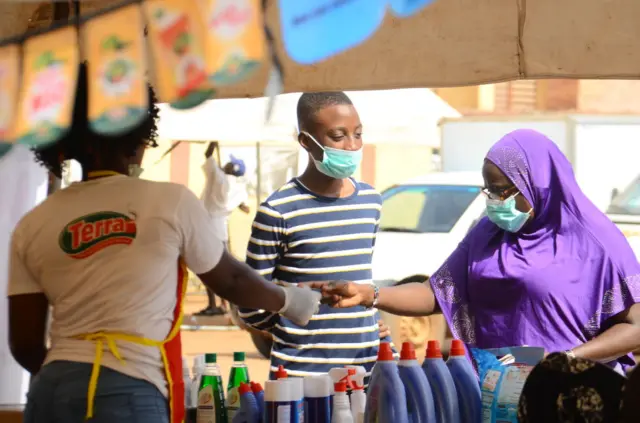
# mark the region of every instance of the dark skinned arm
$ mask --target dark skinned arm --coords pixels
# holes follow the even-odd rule
[[[216,294],[240,307],[266,310],[272,312],[277,312],[284,307],[285,297],[283,289],[275,284],[267,281],[250,267],[234,258],[229,252],[225,250],[218,264],[211,270],[198,276],[206,286],[213,290]]]
[[[427,316],[439,312],[439,308],[433,292],[428,283],[411,283],[398,286],[381,288],[379,292],[378,302],[376,308],[389,313],[402,316]],[[362,285],[350,282],[338,284],[313,283],[309,286],[316,289],[322,289],[323,295],[334,308],[346,308],[361,305],[367,307],[372,307],[374,299],[374,287],[370,285]]]
[[[240,210],[246,214],[249,214],[251,209],[250,208],[249,206],[244,203],[242,203],[238,206]]]
[[[627,309],[609,319],[605,324],[606,329],[599,335],[593,339],[573,349],[573,353],[577,356],[601,362],[609,362],[617,359],[633,351],[640,349],[640,304],[635,304]]]
[[[208,159],[210,158],[218,147],[219,143],[216,141],[209,143],[205,152],[205,158]]]
[[[19,364],[33,375],[37,374],[44,362],[47,353],[46,342],[46,334],[49,305],[46,296],[41,293],[9,296],[8,300],[9,316],[9,346],[13,357]]]

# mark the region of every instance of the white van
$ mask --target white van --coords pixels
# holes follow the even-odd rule
[[[393,186],[382,192],[382,214],[373,257],[373,277],[378,285],[384,285],[415,274],[430,275],[437,270],[473,226],[485,213],[485,198],[482,194],[483,180],[480,172],[447,172],[445,173],[434,173]]]

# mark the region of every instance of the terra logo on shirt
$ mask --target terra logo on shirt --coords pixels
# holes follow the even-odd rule
[[[137,229],[135,221],[123,214],[109,211],[104,211],[80,217],[68,223],[59,235],[59,247],[72,258],[81,259],[86,258],[112,245],[128,245],[132,243],[135,238],[137,233]]]

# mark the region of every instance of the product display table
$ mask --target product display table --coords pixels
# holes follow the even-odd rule
[[[5,423],[23,423],[23,413],[24,405],[0,405],[0,422]]]

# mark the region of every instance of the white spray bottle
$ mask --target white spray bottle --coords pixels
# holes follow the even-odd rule
[[[347,395],[347,388],[348,382],[342,381],[334,384],[334,394],[332,412],[331,423],[354,423],[354,421],[349,406],[349,398]]]
[[[366,376],[366,369],[361,366],[346,366],[349,373],[349,377],[351,381],[351,411],[354,423],[363,423],[366,405],[366,395],[364,391],[364,380]]]
[[[329,370],[329,375],[332,380],[332,395],[336,394],[335,393],[335,384],[342,382],[345,382],[348,390],[351,389],[351,382],[349,374],[349,370],[345,367],[339,368],[333,368]]]
[[[193,363],[192,379],[190,385],[187,386],[191,392],[191,403],[189,407],[196,408],[198,400],[200,384],[200,381],[205,369],[205,358],[204,354],[195,357]]]

